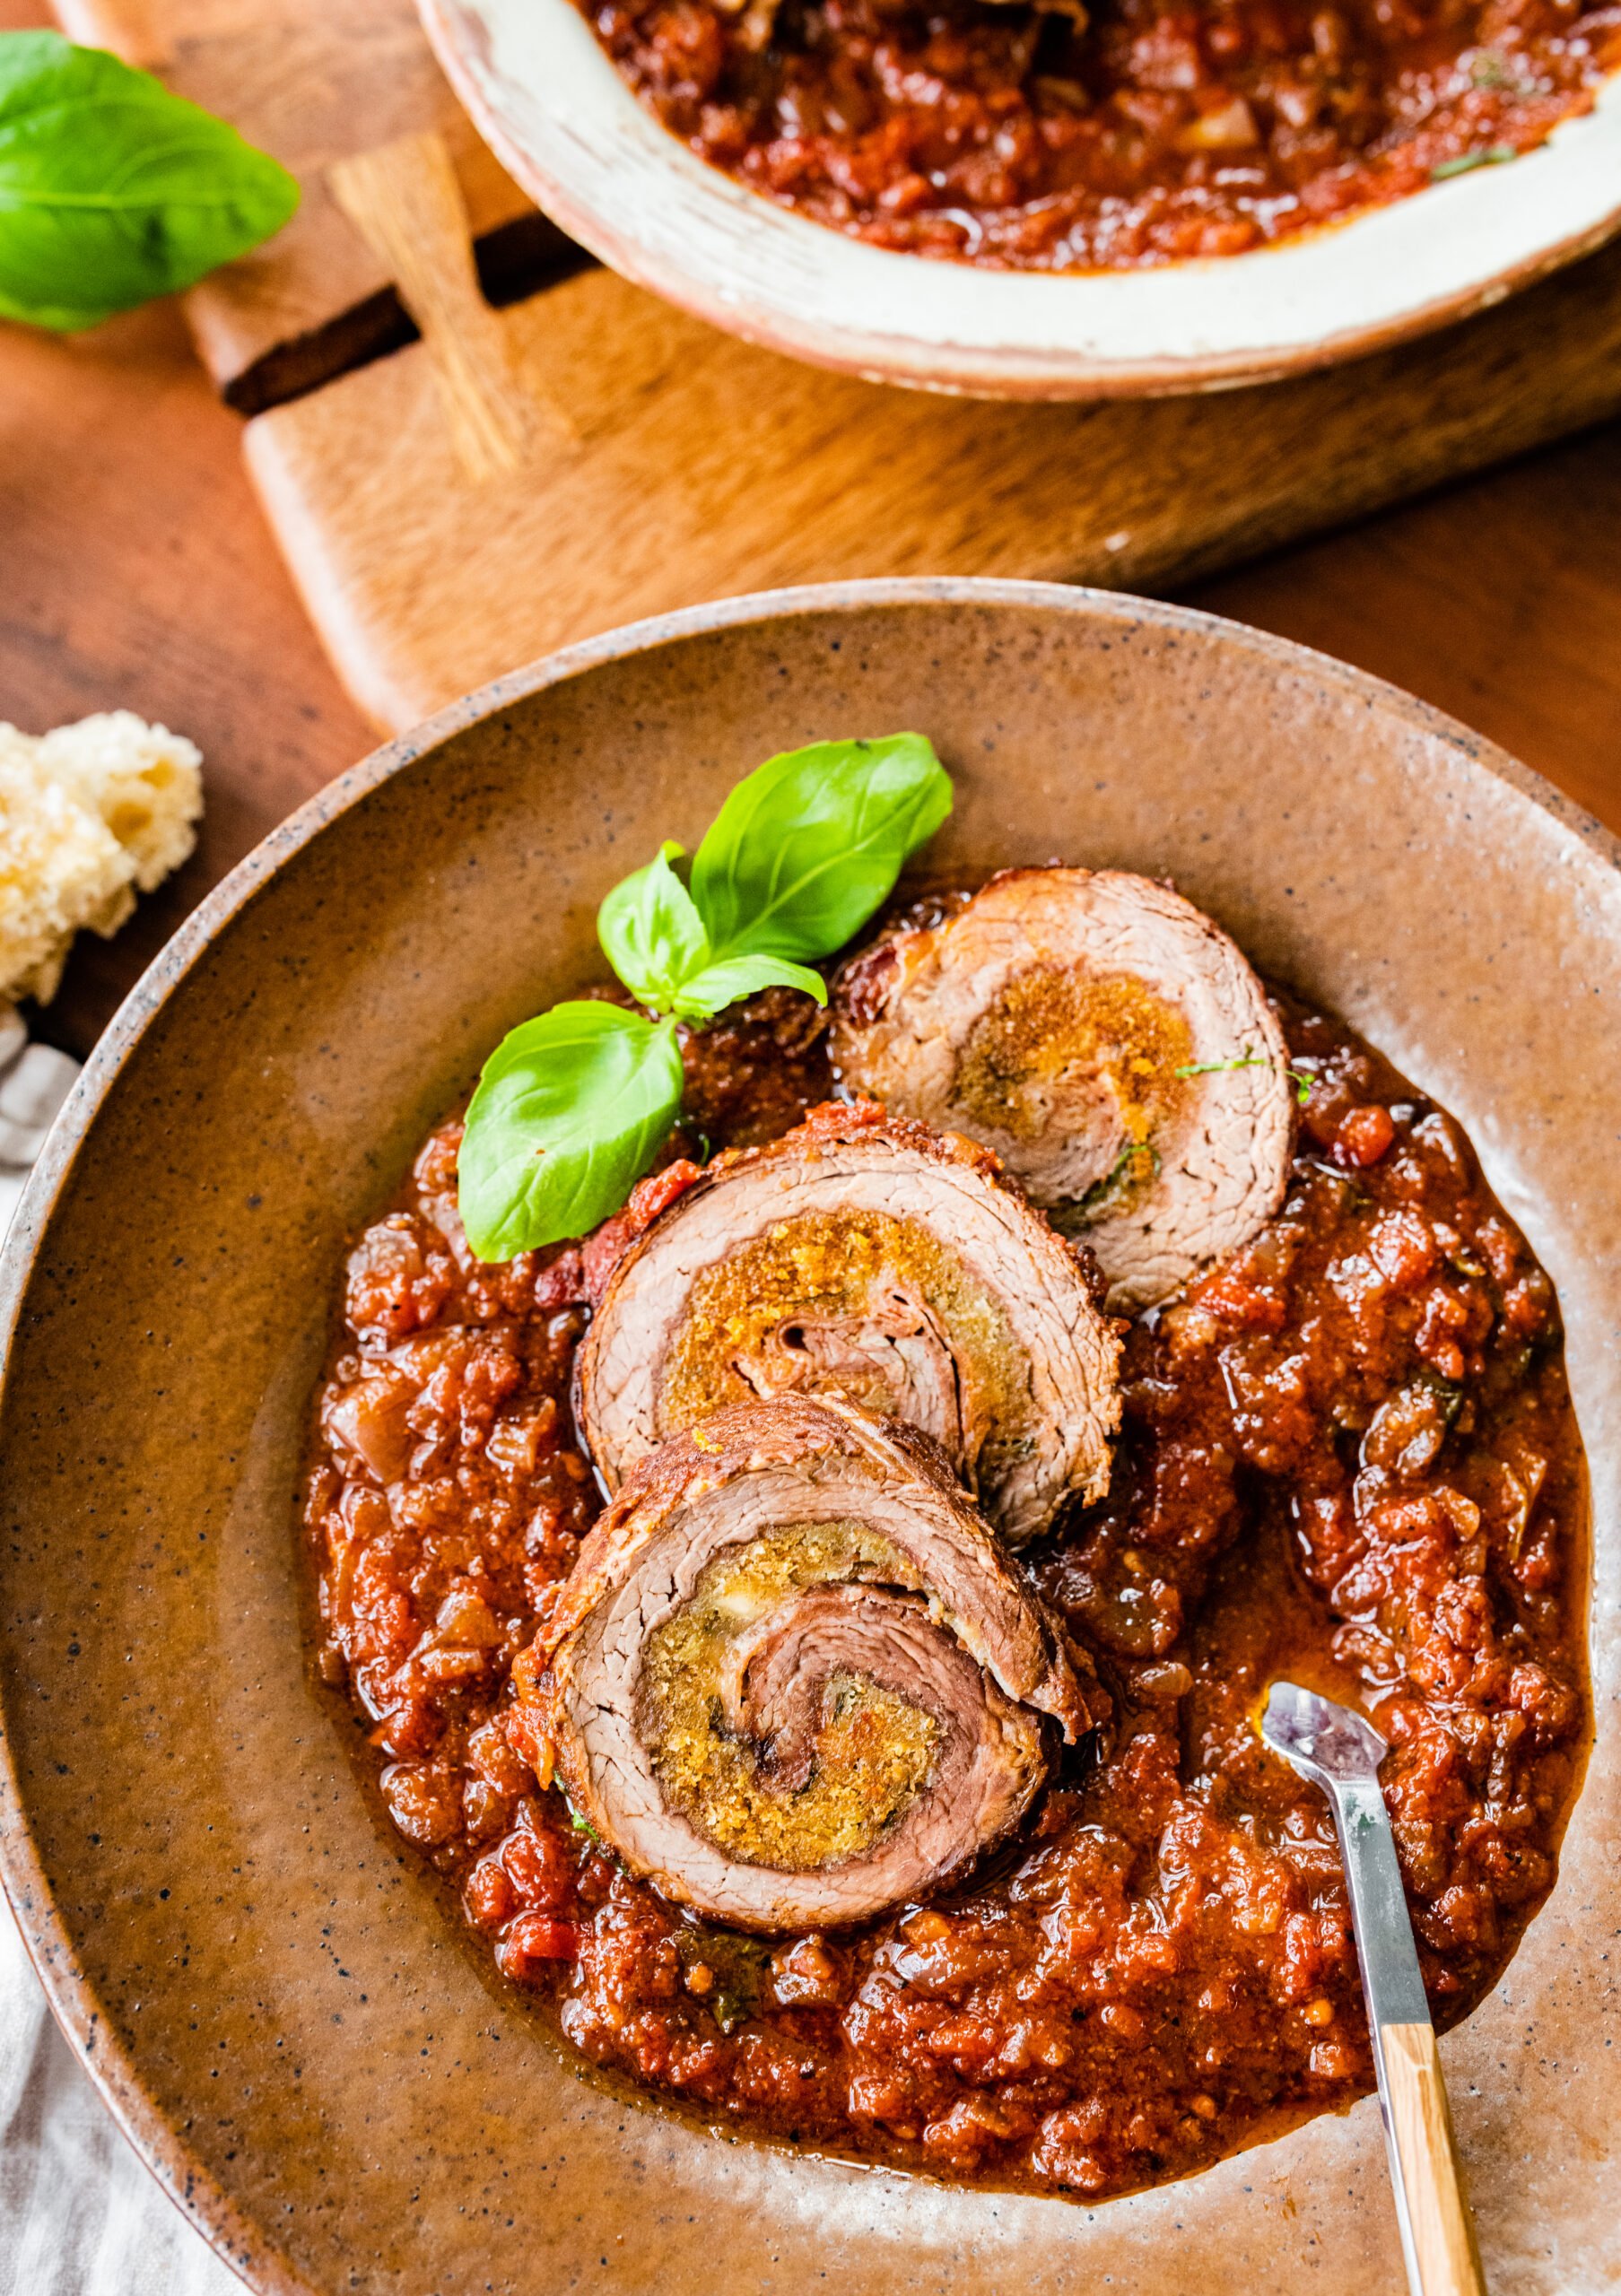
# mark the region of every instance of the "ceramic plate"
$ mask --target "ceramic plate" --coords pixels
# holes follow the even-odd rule
[[[985,396],[1065,398],[1175,391],[1267,378],[1367,352],[1480,308],[1598,244],[1621,223],[1621,78],[1607,82],[1594,112],[1560,126],[1546,145],[1511,165],[1475,170],[1343,224],[1244,255],[1132,273],[1052,275],[998,272],[883,250],[805,220],[702,161],[640,104],[606,57],[571,0],[418,0],[427,30],[457,91],[510,173],[561,225],[615,270],[719,326],[793,355],[876,379]]]
[[[920,722],[953,768],[958,806],[930,859],[967,871],[1052,856],[1172,874],[1258,961],[1343,1013],[1458,1115],[1561,1291],[1573,1388],[1594,1474],[1596,1747],[1554,1892],[1497,1990],[1442,2047],[1496,2296],[1594,2296],[1621,2281],[1613,2169],[1621,2066],[1618,1687],[1621,1683],[1620,875],[1612,842],[1502,754],[1390,689],[1301,649],[1184,610],[1037,584],[912,582],[832,587],[715,604],[592,641],[492,686],[376,755],[301,811],[206,900],[153,965],[96,1051],[32,1180],[5,1257],[0,1309],[12,1337],[0,1406],[0,1700],[4,1717],[4,1872],[34,1955],[71,2039],[153,2170],[256,2290],[384,2296],[742,2296],[837,2288],[867,2296],[1185,2296],[1191,2286],[1260,2296],[1391,2296],[1401,2273],[1374,2105],[1321,2118],[1189,2181],[1102,2205],[953,2188],[714,2135],[581,2074],[500,1980],[367,1796],[346,1705],[313,1678],[294,1509],[306,1412],[347,1232],[389,1196],[420,1139],[502,1032],[591,969],[599,896],[665,833],[692,838],[742,769],[815,736]]]

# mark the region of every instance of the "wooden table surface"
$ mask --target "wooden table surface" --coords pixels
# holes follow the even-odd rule
[[[82,1055],[154,951],[208,887],[298,803],[372,747],[374,736],[336,683],[261,521],[240,463],[239,421],[214,399],[173,309],[157,306],[70,341],[0,325],[0,717],[33,732],[97,709],[128,707],[190,735],[205,752],[207,807],[198,853],[110,944],[83,937],[39,1031]],[[1615,425],[1347,531],[1198,587],[1190,601],[1303,641],[1382,675],[1473,724],[1621,831],[1621,429]],[[0,0],[0,27],[42,20],[26,0]]]

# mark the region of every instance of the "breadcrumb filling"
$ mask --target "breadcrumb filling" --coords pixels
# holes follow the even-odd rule
[[[966,1115],[986,1128],[1024,1142],[1041,1138],[1066,1099],[1082,1096],[1093,1102],[1100,1083],[1112,1104],[1121,1135],[1121,1182],[1139,1187],[1154,1177],[1154,1159],[1131,1152],[1146,1147],[1181,1103],[1187,1088],[1175,1072],[1192,1061],[1192,1034],[1181,1012],[1138,979],[1128,976],[1095,977],[1069,965],[1036,963],[1015,973],[970,1031],[958,1061],[954,1098]]]
[[[795,1790],[772,1775],[769,1750],[728,1725],[720,1679],[732,1643],[786,1598],[820,1585],[866,1582],[922,1590],[915,1568],[887,1538],[856,1519],[784,1524],[714,1559],[700,1575],[689,1603],[646,1639],[637,1695],[637,1726],[668,1805],[736,1859],[791,1872],[812,1872],[867,1851],[929,1783],[943,1730],[937,1718],[861,1673],[835,1670],[824,1684],[814,1760],[804,1783]]]
[[[810,1392],[835,1392],[856,1407],[883,1414],[896,1409],[895,1391],[885,1376],[883,1337],[920,1308],[945,1339],[961,1387],[963,1426],[993,1427],[1015,1444],[1030,1405],[1005,1311],[956,1254],[919,1222],[872,1210],[800,1214],[776,1223],[697,1276],[669,1341],[659,1387],[658,1415],[661,1435],[677,1431],[721,1408],[793,1387]],[[815,1365],[795,1347],[797,1324],[849,1326],[849,1348]]]

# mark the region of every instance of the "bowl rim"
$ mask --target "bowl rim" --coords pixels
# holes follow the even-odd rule
[[[11,1346],[57,1205],[104,1100],[175,992],[205,958],[214,940],[324,829],[454,735],[576,675],[720,630],[860,607],[979,603],[1238,639],[1280,671],[1310,667],[1353,695],[1460,751],[1475,767],[1529,799],[1621,876],[1621,838],[1498,745],[1396,685],[1314,648],[1202,609],[1081,586],[1002,578],[895,577],[790,587],[701,604],[605,631],[501,675],[374,750],[299,806],[202,899],[146,968],[99,1039],[35,1161],[0,1253],[0,1405],[10,1386]],[[0,1881],[54,2020],[125,2138],[183,2214],[248,2286],[266,2296],[321,2296],[239,2211],[146,2088],[135,2056],[101,2017],[98,1995],[75,1954],[34,1839],[0,1704]]]
[[[1129,271],[1050,274],[1000,271],[881,249],[792,212],[699,158],[642,105],[597,43],[573,0],[416,0],[427,37],[458,99],[510,174],[567,233],[626,279],[714,326],[767,349],[861,378],[959,395],[1042,401],[1179,394],[1277,379],[1381,351],[1486,308],[1597,248],[1621,228],[1621,67],[1602,76],[1592,109],[1566,117],[1520,159],[1564,171],[1546,230],[1525,230],[1525,179],[1520,169],[1481,168],[1246,253]],[[528,70],[503,68],[497,27],[515,12],[523,39],[541,43]],[[1235,300],[1268,315],[1249,340],[1199,344],[1198,329],[1229,331]],[[1399,283],[1439,245],[1449,259],[1410,290]],[[1582,199],[1578,179],[1593,152],[1604,185]],[[1180,346],[1159,305],[1186,306]],[[1520,242],[1505,257],[1482,252],[1504,235]],[[1344,317],[1358,295],[1369,300],[1363,317]],[[1040,320],[1030,317],[1030,290],[1041,296]],[[1131,347],[1108,349],[1111,330]]]

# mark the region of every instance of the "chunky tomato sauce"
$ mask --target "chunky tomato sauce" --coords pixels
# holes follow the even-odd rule
[[[1095,2196],[1193,2170],[1292,2117],[1344,2104],[1373,2082],[1344,1890],[1327,1806],[1259,1744],[1251,1720],[1268,1679],[1286,1672],[1369,1710],[1392,1745],[1383,1773],[1432,2005],[1445,2023],[1482,1997],[1548,1889],[1583,1750],[1584,1478],[1551,1284],[1487,1188],[1459,1126],[1339,1024],[1285,1001],[1291,1053],[1312,1081],[1287,1202],[1254,1242],[1129,1329],[1121,1451],[1109,1499],[1033,1552],[1036,1574],[1118,1701],[1102,1748],[1066,1754],[1022,1835],[965,1887],[857,1931],[762,1942],[686,1917],[619,1868],[515,1752],[501,1721],[510,1665],[550,1603],[600,1502],[569,1413],[571,1361],[606,1263],[660,1201],[657,1177],[597,1239],[486,1269],[469,1260],[456,1213],[457,1124],[431,1135],[398,1203],[355,1243],[307,1491],[327,1680],[348,1692],[389,1819],[456,1887],[478,1938],[579,2051],[717,2119],[947,2175]],[[775,991],[687,1046],[689,1099],[673,1158],[778,1134],[829,1089],[818,1017],[807,1000]]]
[[[1412,192],[1447,174],[1512,159],[1538,145],[1562,117],[1590,106],[1597,79],[1621,63],[1621,8],[1572,0],[1099,0],[1043,9],[958,0],[580,0],[600,41],[637,94],[702,157],[816,221],[888,248],[1021,270],[1120,268],[1239,252]]]

